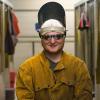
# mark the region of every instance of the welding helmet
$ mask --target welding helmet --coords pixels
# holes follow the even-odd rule
[[[38,23],[40,27],[40,32],[39,30],[40,34],[44,35],[46,32],[52,31],[65,32],[66,30],[66,24],[65,15],[65,11],[61,4],[60,4],[56,2],[48,2],[42,6],[39,10],[38,15]]]

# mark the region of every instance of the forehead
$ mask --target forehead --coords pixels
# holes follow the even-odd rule
[[[53,35],[60,34],[64,34],[60,32],[48,32],[44,35]]]

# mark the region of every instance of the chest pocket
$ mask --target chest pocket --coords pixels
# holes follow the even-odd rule
[[[70,81],[60,80],[62,81],[58,81],[52,89],[52,94],[55,99],[53,100],[73,100],[74,96],[74,82]]]
[[[38,86],[35,90],[35,100],[49,100],[49,91],[48,90],[49,86],[48,85],[44,85],[40,87]]]
[[[37,76],[36,74],[34,87],[35,91],[35,100],[50,100],[50,96],[49,92],[50,94],[49,90],[53,87],[55,83],[52,73],[51,74],[48,70],[48,72],[44,73],[46,72],[41,73],[41,76],[40,74],[38,75]]]
[[[74,82],[70,80],[66,81],[62,81],[62,89],[60,90],[63,90],[64,97],[67,97],[67,100],[73,100],[74,96]]]
[[[57,98],[54,100],[73,100],[74,96],[74,85],[75,87],[74,75],[71,74],[71,76],[69,72],[66,72],[66,70],[61,70],[63,71],[59,71],[55,73],[56,78],[57,82],[56,80],[56,85],[54,86],[52,90],[53,90],[52,93],[54,96],[52,97]]]

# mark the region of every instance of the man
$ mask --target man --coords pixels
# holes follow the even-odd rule
[[[68,54],[63,51],[64,41],[65,43],[66,31],[65,16],[65,12],[63,8],[59,3],[55,2],[48,2],[41,7],[38,14],[38,21],[40,26],[39,33],[39,37],[40,35],[42,45],[44,49],[41,53],[37,55],[30,58],[23,63],[19,68],[17,76],[16,85],[16,92],[18,99],[19,100],[92,100],[92,84],[88,70],[86,65],[83,61],[78,58]]]

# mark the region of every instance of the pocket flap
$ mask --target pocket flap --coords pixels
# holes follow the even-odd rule
[[[67,78],[61,78],[60,81],[65,84],[67,85],[74,86],[75,83],[74,80],[70,80],[72,79],[68,80]]]
[[[52,88],[54,85],[54,83],[53,82],[49,83],[45,81],[46,82],[42,83],[37,82],[35,85],[35,91],[37,91],[48,88]]]

